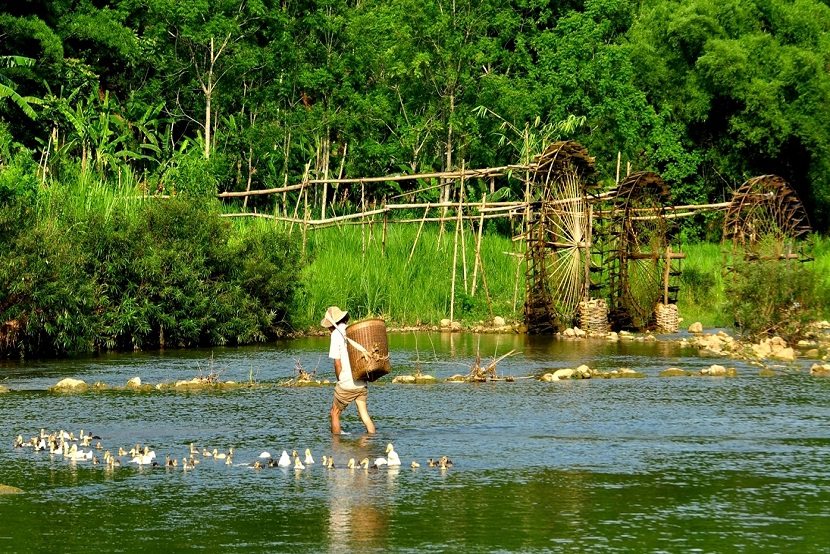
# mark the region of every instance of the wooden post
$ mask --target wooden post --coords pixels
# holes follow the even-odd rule
[[[621,151],[618,151],[618,154],[616,166],[616,172],[615,183],[619,185],[620,177],[621,155]]]
[[[484,194],[482,198],[482,205],[480,211],[480,217],[475,252],[475,258],[470,296],[475,296],[477,281],[477,273],[479,265],[481,265],[481,247],[482,235],[484,220],[484,214],[483,209],[486,205],[486,194]]]
[[[451,281],[451,294],[450,317],[450,322],[454,321],[454,301],[456,282],[458,245],[461,228],[460,207],[458,216],[454,241],[454,246]]]
[[[382,252],[382,256],[386,257],[386,252],[385,247],[386,249],[387,230],[388,220],[388,211],[384,211],[383,216],[382,240],[381,242]],[[383,207],[386,208],[386,198],[384,197],[383,203]]]
[[[463,273],[464,289],[465,293],[468,293],[468,277],[466,251],[466,236],[465,229],[461,222],[463,218],[463,205],[465,181],[464,169],[465,165],[464,159],[462,161],[461,175],[459,193],[458,220],[460,229],[462,252],[462,263]]]
[[[362,250],[362,255],[361,260],[365,262],[366,252],[366,245],[365,218],[363,215],[361,218],[361,228]],[[366,212],[365,185],[361,180],[361,209],[362,213]]]
[[[429,203],[427,203],[427,207],[425,208],[424,215],[420,223],[419,228],[414,241],[411,249],[410,254],[407,260],[407,265],[409,264],[413,256],[421,233],[428,214],[429,208]]]
[[[671,245],[668,245],[666,249],[665,260],[665,265],[663,277],[663,289],[664,287],[663,304],[668,306],[668,298],[669,280],[671,267],[672,253]]]

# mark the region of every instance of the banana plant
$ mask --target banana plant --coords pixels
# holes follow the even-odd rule
[[[29,118],[36,119],[37,115],[31,105],[39,105],[43,102],[36,97],[26,96],[21,96],[16,90],[14,82],[6,75],[4,70],[15,67],[32,67],[35,63],[34,59],[22,56],[0,56],[0,102],[7,98],[20,108]]]

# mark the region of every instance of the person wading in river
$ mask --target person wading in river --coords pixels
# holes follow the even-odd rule
[[[375,427],[367,408],[368,391],[366,382],[353,379],[347,348],[346,329],[346,323],[348,319],[348,313],[335,306],[330,306],[320,324],[331,331],[329,358],[333,359],[334,369],[337,380],[335,388],[334,397],[330,413],[332,434],[341,434],[340,414],[348,407],[350,403],[354,401],[359,415],[365,426],[368,433],[375,433]]]

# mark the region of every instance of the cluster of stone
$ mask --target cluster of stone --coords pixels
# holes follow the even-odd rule
[[[629,368],[623,368],[607,371],[601,371],[596,369],[592,369],[588,366],[583,364],[576,368],[564,368],[543,374],[538,380],[545,382],[552,382],[570,379],[612,378],[637,378],[644,377],[645,375]]]

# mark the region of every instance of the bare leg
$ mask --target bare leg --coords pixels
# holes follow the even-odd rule
[[[357,398],[355,401],[356,406],[360,417],[366,427],[368,433],[373,434],[376,432],[374,424],[368,412],[367,403],[366,398]]]
[[[332,434],[339,435],[341,432],[340,416],[341,412],[337,405],[333,403],[330,411],[331,425],[331,430]]]

